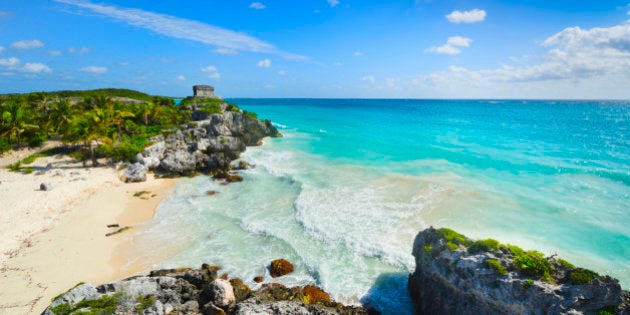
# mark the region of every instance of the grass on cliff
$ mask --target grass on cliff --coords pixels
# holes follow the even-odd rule
[[[105,295],[96,300],[83,300],[73,306],[69,303],[64,303],[50,309],[54,314],[59,315],[81,314],[82,315],[105,315],[114,314],[118,305],[122,299],[123,295],[122,291],[111,295]]]
[[[156,300],[157,299],[153,296],[145,296],[147,297],[138,296],[136,300],[139,304],[136,307],[136,312],[139,314],[143,314],[145,310],[149,309],[155,302]]]
[[[581,268],[576,268],[571,272],[570,277],[571,283],[577,285],[581,285],[590,283],[593,280],[600,277],[600,275],[590,270]]]
[[[470,254],[473,254],[490,251],[501,251],[505,253],[509,253],[513,255],[512,266],[504,266],[498,260],[492,259],[486,259],[486,266],[493,269],[500,275],[506,274],[510,271],[516,271],[530,278],[552,283],[560,279],[554,279],[554,275],[557,267],[565,269],[570,272],[570,283],[576,285],[589,284],[592,280],[600,277],[597,273],[583,268],[579,268],[564,259],[556,258],[549,258],[539,251],[533,250],[526,251],[519,247],[511,244],[504,245],[493,239],[486,239],[474,241],[455,231],[447,228],[441,228],[436,230],[436,234],[442,237],[446,240],[446,247],[451,251],[457,250],[461,246],[465,247]],[[433,251],[432,246],[429,251],[425,246],[425,252]]]

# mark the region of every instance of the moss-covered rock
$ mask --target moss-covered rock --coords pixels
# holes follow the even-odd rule
[[[302,289],[303,298],[303,302],[307,304],[314,304],[318,302],[330,302],[331,300],[330,295],[316,286],[308,285]]]
[[[235,278],[229,280],[233,288],[235,297],[236,297],[236,301],[239,302],[244,300],[249,297],[250,293],[251,293],[251,289],[249,286],[245,285],[241,279]]]
[[[272,261],[270,265],[270,273],[273,278],[279,277],[288,274],[292,273],[294,270],[294,266],[288,261],[284,259],[277,259],[273,261]]]

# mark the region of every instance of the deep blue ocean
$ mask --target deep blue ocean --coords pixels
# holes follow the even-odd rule
[[[204,176],[180,181],[172,195],[161,204],[155,217],[142,233],[139,244],[145,248],[168,247],[172,255],[162,266],[195,266],[205,262],[220,265],[232,276],[238,276],[254,287],[253,278],[259,274],[271,281],[265,267],[273,259],[286,258],[296,265],[296,273],[274,280],[290,285],[315,284],[330,292],[336,300],[348,303],[368,303],[383,311],[404,314],[410,312],[410,302],[406,294],[406,278],[415,265],[411,252],[414,235],[428,226],[449,227],[474,238],[491,238],[549,254],[557,254],[574,263],[618,278],[625,289],[630,289],[630,102],[608,101],[511,101],[304,99],[229,99],[235,104],[274,122],[285,137],[265,140],[262,146],[248,148],[241,158],[257,167],[243,172],[244,182],[223,187]],[[219,194],[208,197],[207,190],[217,190]]]

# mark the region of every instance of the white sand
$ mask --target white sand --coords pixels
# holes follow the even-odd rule
[[[104,234],[117,230],[106,226],[115,223],[124,226],[134,226],[152,217],[159,202],[169,191],[175,181],[166,179],[154,179],[152,175],[144,183],[124,184],[118,178],[118,172],[112,167],[86,168],[66,157],[42,157],[30,166],[36,171],[31,174],[9,172],[4,166],[34,153],[22,151],[0,157],[0,314],[40,314],[49,303],[51,298],[83,281],[98,284],[123,278],[147,269],[158,262],[140,258],[128,263],[118,252],[129,252],[134,243],[134,229],[108,237]],[[40,183],[48,183],[53,186],[51,191],[39,191]],[[138,191],[150,191],[141,198],[132,196]]]

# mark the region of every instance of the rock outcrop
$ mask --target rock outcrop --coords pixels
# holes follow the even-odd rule
[[[121,281],[97,286],[90,284],[81,284],[55,299],[49,307],[44,311],[43,315],[68,314],[79,312],[117,314],[150,314],[154,315],[171,314],[320,314],[324,315],[347,314],[369,314],[363,308],[347,306],[331,301],[326,293],[312,286],[289,288],[273,283],[264,285],[258,291],[252,291],[238,279],[222,280],[217,277],[218,268],[204,264],[200,269],[185,268],[153,271],[147,276],[132,277]]]
[[[136,162],[128,167],[121,176],[121,180],[128,182],[143,181],[146,177],[146,172],[152,170],[168,176],[187,175],[197,172],[206,172],[223,171],[227,169],[231,161],[237,159],[247,146],[261,145],[263,137],[280,137],[281,135],[271,122],[258,120],[247,113],[224,104],[218,107],[219,113],[210,114],[192,107],[192,121],[171,132],[167,137],[159,136],[152,139],[153,144],[146,148],[136,156]]]
[[[593,272],[575,266],[559,258],[547,257],[537,251],[525,251],[515,246],[502,244],[490,239],[477,241],[473,241],[451,230],[430,228],[419,233],[415,239],[413,250],[416,262],[416,271],[409,276],[409,292],[416,305],[416,314],[630,314],[627,292],[622,291],[617,280],[607,276],[600,276]]]

